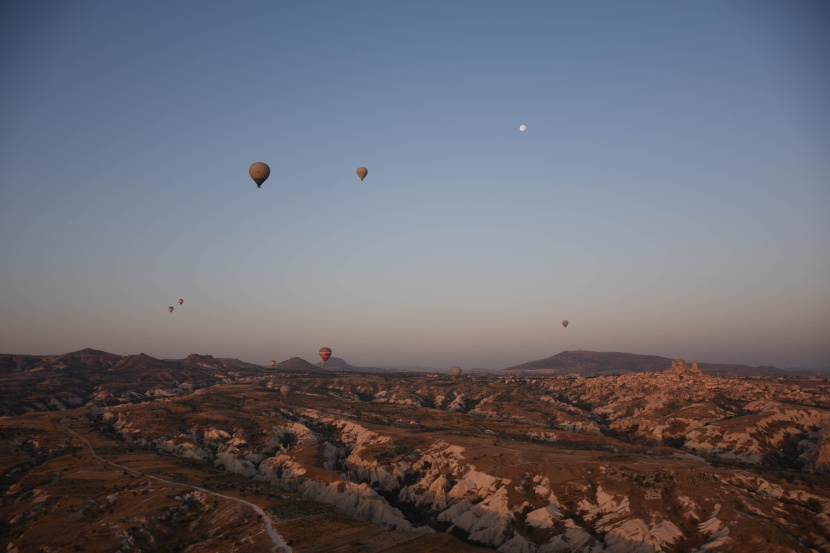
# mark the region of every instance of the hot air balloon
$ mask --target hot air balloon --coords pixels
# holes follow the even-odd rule
[[[527,126],[523,124],[522,123],[519,127],[520,132],[524,132],[527,128]]]
[[[174,308],[175,307],[171,306],[167,309],[170,310],[168,311],[172,313],[174,310]]]
[[[270,173],[270,167],[266,164],[262,162],[254,162],[249,168],[249,173],[250,177],[254,180],[258,188],[260,188],[264,181],[269,177]]]
[[[368,173],[368,170],[364,167],[360,167],[358,168],[357,168],[356,172],[362,182]]]
[[[450,373],[453,378],[453,379],[457,380],[459,379],[461,374],[462,374],[462,369],[458,366],[454,366],[450,369]]]
[[[562,323],[565,328],[567,328],[568,324],[569,324],[568,320],[563,320]]]
[[[282,385],[280,388],[280,393],[281,393],[283,397],[287,397],[292,391],[292,390],[291,386],[287,385]]]
[[[179,305],[182,305],[184,301],[184,300],[180,298],[178,301]]]
[[[274,360],[271,360],[270,363],[270,368],[275,368],[277,364],[278,363]]]
[[[332,353],[331,349],[327,347],[323,347],[319,350],[319,354],[322,359],[322,366],[325,366],[327,361],[331,357]]]

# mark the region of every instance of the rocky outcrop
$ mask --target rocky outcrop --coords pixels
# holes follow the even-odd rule
[[[822,410],[790,406],[765,401],[747,404],[748,409],[760,409],[758,413],[743,418],[738,425],[734,419],[714,423],[688,432],[686,436],[685,448],[726,459],[736,459],[756,464],[760,463],[769,455],[783,449],[785,442],[795,436],[806,435],[808,441],[811,434],[815,437],[815,442],[800,443],[803,451],[811,450],[816,451],[814,462],[808,454],[805,459],[809,465],[819,469],[818,453],[819,449],[818,442],[821,438],[821,431],[816,429],[824,427],[830,422],[830,412]]]
[[[805,438],[798,443],[799,453],[799,459],[804,465],[805,469],[814,472],[819,471],[830,472],[830,422],[823,422],[818,428],[807,433]]]
[[[356,484],[352,482],[344,481],[327,484],[306,479],[297,481],[296,491],[302,494],[303,499],[310,499],[334,505],[340,511],[356,517],[376,523],[390,529],[425,532],[429,533],[434,531],[428,527],[414,528],[398,509],[392,507],[373,489],[367,484]]]
[[[241,425],[228,415],[164,436],[147,436],[116,408],[105,408],[102,420],[111,420],[124,436],[173,455],[203,459],[232,472],[335,506],[339,511],[397,529],[412,529],[415,520],[504,552],[600,551],[621,553],[669,551],[676,548],[683,528],[694,528],[695,544],[715,551],[739,539],[735,528],[737,497],[747,499],[738,519],[760,518],[777,523],[790,515],[785,509],[810,509],[820,526],[826,517],[822,495],[794,495],[794,489],[772,479],[715,480],[711,470],[691,473],[690,482],[675,480],[674,474],[662,484],[640,470],[664,457],[674,468],[705,467],[705,459],[717,458],[769,463],[771,454],[789,455],[807,470],[827,470],[828,408],[792,404],[785,399],[795,392],[771,380],[725,382],[700,373],[679,359],[667,371],[594,378],[491,378],[482,385],[421,379],[416,386],[384,378],[322,382],[292,407],[290,400],[264,409],[259,402],[277,394],[263,387],[252,392],[257,415]],[[557,464],[581,474],[566,482],[546,468],[548,450]],[[314,393],[337,404],[327,410],[299,407],[315,404]],[[806,385],[799,393],[818,404],[824,401]],[[433,433],[429,425],[450,421],[446,432]],[[571,444],[578,444],[573,463],[565,459]],[[418,420],[419,430],[409,434],[410,420]],[[617,472],[596,463],[603,457]],[[721,517],[716,502],[726,505],[726,515]],[[407,521],[403,513],[418,513]],[[668,508],[655,508],[661,499]]]

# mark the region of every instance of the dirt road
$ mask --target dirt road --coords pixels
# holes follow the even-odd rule
[[[175,482],[130,468],[107,460],[98,455],[88,440],[64,424],[65,419],[61,419],[60,424],[66,431],[83,442],[93,457],[105,463],[111,468],[126,471],[134,475],[149,478],[172,486],[193,489],[209,495],[215,496],[241,503],[249,507],[262,517],[265,523],[267,533],[274,545],[272,549],[272,553],[293,553],[292,549],[287,545],[282,537],[275,531],[271,520],[265,511],[258,506],[248,501],[216,492],[200,487],[179,482]]]

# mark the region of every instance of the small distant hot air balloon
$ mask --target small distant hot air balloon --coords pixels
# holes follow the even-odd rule
[[[567,320],[563,320],[562,323],[565,328],[567,328],[567,327],[569,323],[569,321]]]
[[[450,369],[450,373],[453,378],[453,379],[457,380],[459,379],[461,374],[462,374],[462,369],[458,366],[454,366]]]
[[[283,397],[288,397],[292,391],[292,387],[288,385],[282,385],[280,388],[280,393],[281,393]]]
[[[269,366],[270,364],[270,368],[275,368],[277,364],[278,363],[274,360],[271,360]]]
[[[520,132],[524,132],[527,128],[527,126],[523,124],[522,123],[519,127]]]
[[[322,359],[322,366],[325,366],[328,360],[331,356],[333,351],[329,348],[327,347],[323,347],[319,350],[319,354]]]
[[[357,168],[356,172],[359,177],[362,182],[366,176],[367,176],[368,172],[367,168],[361,166],[361,167]]]
[[[270,173],[270,167],[266,164],[262,162],[254,162],[249,168],[249,173],[250,177],[254,180],[258,188],[260,188],[264,181],[269,177]]]
[[[167,309],[170,310],[168,311],[172,313],[174,310],[174,308],[175,307],[171,306]]]
[[[180,298],[178,301],[179,305],[182,305],[184,301],[184,300]]]

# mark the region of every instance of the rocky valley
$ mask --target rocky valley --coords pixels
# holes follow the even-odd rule
[[[507,553],[601,552],[626,553],[733,551],[830,551],[830,379],[820,376],[717,377],[681,360],[669,361],[663,370],[604,376],[523,374],[512,371],[452,378],[447,374],[323,369],[297,359],[272,369],[203,355],[172,361],[86,351],[46,359],[26,356],[0,358],[4,384],[0,438],[1,471],[0,542],[8,551],[261,551],[334,552],[499,551]]]

